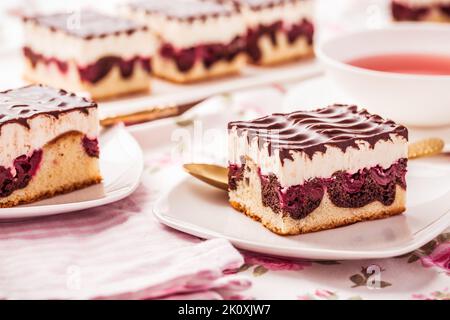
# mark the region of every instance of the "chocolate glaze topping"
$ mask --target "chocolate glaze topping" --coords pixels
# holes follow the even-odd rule
[[[48,28],[54,31],[62,31],[69,35],[82,38],[88,40],[95,38],[102,38],[111,35],[119,35],[125,33],[129,35],[138,30],[146,30],[146,26],[137,23],[133,21],[117,17],[108,16],[94,11],[83,10],[83,11],[76,13],[61,13],[46,15],[39,15],[31,17],[25,17],[23,18],[25,22],[31,21],[37,24]]]
[[[357,141],[364,140],[372,147],[380,140],[391,140],[390,135],[394,134],[408,139],[408,133],[407,128],[390,120],[386,120],[379,116],[371,114],[364,109],[358,110],[357,106],[341,105],[336,104],[328,107],[310,111],[301,111],[285,114],[277,113],[250,121],[236,121],[228,124],[228,129],[236,128],[238,135],[246,134],[249,141],[258,136],[259,148],[267,147],[270,155],[273,150],[279,150],[280,160],[293,159],[291,152],[305,152],[311,159],[315,152],[326,153],[326,146],[332,146],[340,148],[344,153],[348,147],[358,148]]]
[[[215,18],[221,16],[228,16],[236,12],[237,9],[232,6],[213,1],[191,0],[172,0],[168,1],[154,0],[148,0],[144,1],[140,1],[129,4],[129,8],[133,10],[142,10],[149,14],[158,13],[163,15],[170,19],[175,19],[177,20],[191,22],[198,19],[201,20],[205,20],[209,18]]]
[[[64,90],[60,90],[41,85],[33,85],[20,88],[8,90],[0,93],[0,127],[8,123],[18,123],[29,128],[28,120],[38,115],[44,114],[58,118],[60,114],[76,110],[88,114],[90,108],[96,108],[98,104],[85,98],[77,96]]]
[[[247,6],[253,9],[254,10],[259,10],[267,8],[271,8],[288,3],[294,3],[304,1],[306,0],[232,0],[239,6]]]

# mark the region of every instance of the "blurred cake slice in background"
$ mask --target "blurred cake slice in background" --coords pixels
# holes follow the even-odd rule
[[[173,0],[169,1],[149,0],[131,3],[124,8],[126,16],[143,23],[160,39],[160,45],[152,62],[152,68],[155,75],[179,83],[189,82],[241,72],[246,60],[245,49],[246,24],[238,9],[231,5],[199,0]]]
[[[450,22],[450,0],[392,0],[391,4],[392,14],[395,21],[418,21],[441,22]]]
[[[257,64],[268,65],[280,63],[301,58],[313,56],[313,44],[314,28],[313,21],[314,9],[312,0],[233,0],[241,9],[246,19],[248,27],[247,46],[247,52],[252,62]]]
[[[0,207],[9,207],[38,200],[85,187],[100,182],[99,159],[97,103],[64,91],[40,85],[34,85],[26,87],[0,92]]]
[[[25,70],[24,77],[29,81],[35,83],[41,83],[75,92],[87,92],[95,99],[107,98],[139,91],[148,91],[150,87],[151,67],[151,59],[154,51],[155,41],[152,35],[145,26],[126,19],[107,16],[93,11],[83,11],[72,14],[62,14],[40,15],[23,18],[25,42],[23,49],[25,64]]]

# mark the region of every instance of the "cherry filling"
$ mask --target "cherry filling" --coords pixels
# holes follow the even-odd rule
[[[301,219],[305,217],[318,207],[326,193],[333,204],[338,207],[347,208],[359,208],[377,200],[387,207],[394,202],[396,194],[396,185],[406,190],[406,177],[407,159],[401,159],[386,170],[378,166],[361,170],[355,174],[351,174],[340,171],[333,174],[331,178],[316,178],[308,181],[303,184],[283,188],[274,174],[264,175],[259,173],[263,206],[271,208],[274,212],[288,215],[294,219]],[[236,190],[238,181],[243,180],[246,166],[229,165],[229,184],[230,190]]]
[[[395,20],[402,21],[416,21],[421,20],[422,16],[423,17],[430,12],[431,7],[410,7],[406,5],[395,2],[392,3],[392,13]],[[440,5],[436,7],[441,13],[447,16],[450,16],[450,5]]]
[[[126,79],[132,76],[135,66],[140,65],[147,73],[151,73],[151,58],[137,57],[127,60],[114,56],[107,56],[98,60],[94,63],[83,67],[78,67],[78,70],[81,80],[87,82],[94,84],[103,79],[111,70],[115,66],[119,67],[122,78]],[[67,62],[61,61],[55,58],[49,58],[37,53],[33,52],[33,50],[24,46],[23,51],[24,56],[29,60],[34,69],[38,63],[42,63],[46,65],[53,63],[57,65],[61,73],[66,73],[68,70],[68,66]]]
[[[338,207],[355,208],[362,207],[374,201],[378,201],[387,206],[392,205],[395,199],[396,193],[396,184],[406,190],[406,183],[405,179],[406,171],[406,159],[402,159],[387,169],[383,169],[380,167],[374,167],[369,169],[365,169],[352,175],[344,172],[338,172],[334,174],[332,179],[327,182],[327,189],[328,195],[332,203]]]
[[[230,164],[228,169],[228,173],[229,189],[232,190],[236,190],[237,188],[237,184],[238,182],[243,180],[245,165]]]
[[[402,21],[415,21],[419,20],[429,12],[429,8],[424,7],[420,7],[414,8],[395,2],[393,2],[392,5],[392,14],[395,20]]]
[[[300,38],[305,37],[309,45],[313,44],[314,26],[310,21],[303,19],[300,23],[294,24],[287,27],[282,21],[278,21],[270,25],[259,25],[258,28],[249,30],[247,36],[247,43],[246,50],[248,55],[256,62],[262,59],[262,53],[259,44],[259,39],[264,36],[268,36],[270,39],[273,46],[277,46],[277,32],[284,32],[287,36],[289,44],[292,44]]]
[[[283,192],[276,178],[271,183],[267,184],[267,180],[264,176],[260,176],[262,184],[262,191],[263,199],[265,198],[266,190],[273,188],[277,191],[278,199],[274,198],[271,200],[263,200],[263,205],[277,209],[272,211],[277,212],[282,211],[289,214],[293,219],[300,219],[305,217],[320,205],[326,189],[324,186],[322,179],[314,179],[298,186],[290,187],[287,191]],[[270,205],[266,204],[268,201]],[[278,186],[275,185],[277,182]]]
[[[440,8],[441,12],[446,15],[450,17],[450,5],[441,5]]]
[[[111,70],[115,66],[119,67],[122,78],[127,79],[132,76],[135,66],[140,64],[143,69],[148,73],[152,72],[151,71],[151,59],[149,58],[135,57],[129,60],[125,60],[119,57],[112,56],[108,56],[102,58],[98,60],[93,64],[88,65],[84,67],[78,67],[79,74],[82,80],[87,82],[94,83],[94,84],[103,79]]]
[[[185,73],[192,69],[197,61],[201,61],[206,69],[210,68],[217,62],[222,61],[231,62],[240,53],[245,51],[245,43],[243,39],[237,36],[230,44],[206,44],[183,49],[176,49],[173,45],[166,43],[160,49],[160,55],[167,59],[173,60],[176,64],[179,71]]]
[[[86,136],[84,136],[82,140],[82,144],[86,153],[91,157],[95,157],[98,158],[99,156],[99,147],[98,140],[97,138],[91,139],[90,139]]]
[[[33,68],[35,68],[38,62],[39,63],[43,63],[46,65],[48,65],[52,63],[56,64],[58,68],[61,73],[66,73],[68,69],[68,64],[65,62],[59,61],[58,59],[54,58],[49,58],[45,57],[41,54],[36,53],[28,47],[24,47],[23,49],[23,53],[25,57],[29,60]]]
[[[11,169],[0,166],[0,197],[6,197],[13,193],[15,190],[25,188],[28,184],[31,179],[37,171],[42,158],[42,150],[36,150],[29,156],[23,155],[19,157],[14,160],[13,166],[15,170],[14,176]]]
[[[0,197],[6,197],[13,193],[16,190],[25,188],[36,173],[42,160],[43,151],[40,149],[35,151],[29,156],[23,155],[16,158],[13,163],[13,169],[0,166]],[[98,157],[99,155],[98,139],[90,139],[84,136],[82,140],[82,144],[86,153],[92,157]]]

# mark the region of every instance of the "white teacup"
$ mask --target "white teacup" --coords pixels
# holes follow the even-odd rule
[[[450,57],[450,26],[405,24],[386,27],[381,29],[365,30],[336,37],[321,43],[316,50],[317,55],[324,65],[328,74],[334,81],[337,87],[359,104],[371,111],[407,125],[424,126],[441,126],[450,124],[450,76],[444,75],[424,75],[406,74],[375,71],[352,66],[348,62],[354,59],[370,56],[388,54],[409,54],[413,53],[446,55]]]

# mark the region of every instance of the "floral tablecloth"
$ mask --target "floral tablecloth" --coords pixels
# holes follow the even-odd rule
[[[244,251],[245,264],[235,272],[249,276],[253,284],[251,288],[243,293],[242,298],[265,299],[450,299],[450,229],[423,247],[404,256],[387,259],[349,261],[310,261],[283,259],[266,256]],[[243,118],[280,110],[281,105],[289,86],[273,85],[273,87],[227,95],[222,111],[223,117],[233,112]],[[152,198],[156,199],[163,191],[185,174],[180,167],[181,160],[174,155],[174,149],[180,148],[170,144],[161,149],[147,150],[145,162],[144,185],[151,190]],[[195,125],[191,120],[177,120],[177,124],[183,128]],[[212,161],[223,162],[224,155],[214,152]],[[269,105],[276,106],[274,110],[266,110]],[[444,156],[442,161],[449,161]],[[207,103],[206,108],[213,107]],[[206,158],[212,158],[210,153]]]

